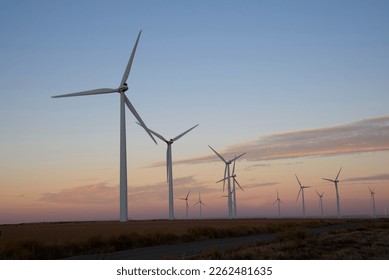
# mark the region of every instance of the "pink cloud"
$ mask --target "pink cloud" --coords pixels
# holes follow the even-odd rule
[[[88,185],[71,188],[62,190],[56,193],[46,193],[42,194],[41,201],[51,202],[56,203],[84,204],[107,204],[114,203],[118,201],[118,188],[108,186],[104,183],[100,183],[98,184]]]
[[[261,136],[257,140],[231,145],[219,153],[233,156],[234,154],[246,152],[246,155],[242,159],[255,162],[259,161],[283,159],[319,156],[332,156],[346,154],[385,151],[389,151],[389,116],[383,116],[349,123],[320,128],[270,134]],[[210,151],[208,156],[198,157],[175,161],[175,164],[198,164],[219,161],[219,158]],[[152,167],[161,166],[166,163],[158,162],[149,166]]]

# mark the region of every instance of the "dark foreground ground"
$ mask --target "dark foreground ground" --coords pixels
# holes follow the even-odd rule
[[[127,223],[107,222],[39,223],[41,224],[0,225],[0,259],[61,259],[65,258],[88,259],[274,259],[389,259],[389,220],[333,219],[240,219],[238,220],[214,220],[168,221],[164,220],[144,221],[131,221]]]
[[[343,229],[332,230],[317,234],[313,234],[304,229],[300,229],[283,232],[278,233],[276,239],[270,242],[258,242],[254,245],[247,245],[225,250],[211,250],[195,256],[189,259],[259,259],[282,260],[385,260],[389,260],[389,220],[382,220],[363,224],[355,227],[347,227]]]

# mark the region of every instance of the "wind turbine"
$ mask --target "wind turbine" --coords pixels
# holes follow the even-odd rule
[[[232,196],[231,183],[230,164],[245,154],[247,153],[243,153],[238,156],[236,156],[232,159],[228,161],[227,161],[218,153],[210,146],[208,147],[225,163],[225,167],[224,174],[223,178],[226,178],[227,178],[228,185],[227,183],[228,198],[229,218],[232,219],[233,217],[233,211],[232,206],[233,208],[232,201]],[[223,189],[224,191],[225,181],[225,180],[223,179],[224,181],[223,184]],[[227,177],[226,175],[227,173]]]
[[[324,192],[323,191],[320,195],[320,193],[316,191],[316,192],[319,197],[320,201],[319,200],[319,204],[321,211],[321,216],[324,217],[323,206],[323,200],[322,202]]]
[[[189,191],[186,196],[185,198],[180,198],[178,199],[185,200],[186,204],[186,219],[188,219],[188,212],[189,208],[188,199],[190,192],[191,191]]]
[[[172,158],[172,144],[190,131],[192,130],[200,124],[197,124],[191,128],[172,139],[168,140],[156,132],[146,127],[144,127],[147,131],[157,137],[163,141],[167,144],[166,162],[167,170],[167,180],[169,187],[169,219],[172,220],[174,219],[174,206],[173,189]],[[143,126],[142,124],[138,123],[139,125]]]
[[[296,203],[298,199],[301,192],[302,197],[302,201],[303,215],[304,219],[306,217],[305,210],[305,205],[304,194],[304,190],[305,188],[309,188],[312,186],[303,186],[300,181],[296,174],[295,175],[300,187],[300,189],[298,193],[298,195],[296,199]]]
[[[237,210],[236,193],[236,184],[243,192],[244,190],[239,183],[236,178],[237,176],[235,173],[235,165],[236,161],[234,160],[233,168],[232,173],[232,175],[230,176],[233,180],[233,184],[232,191],[231,190],[233,197],[232,196],[233,204],[233,217],[236,218],[237,216]],[[225,178],[215,182],[218,183],[226,180],[229,178]]]
[[[373,216],[374,220],[376,217],[376,213],[375,200],[375,196],[374,198],[375,193],[374,189],[370,189],[369,187],[369,189],[371,196],[373,208]]]
[[[134,46],[126,68],[123,75],[122,79],[118,88],[103,88],[79,92],[61,95],[52,96],[52,98],[56,98],[69,97],[93,95],[116,93],[120,93],[120,221],[124,222],[128,220],[128,209],[127,177],[127,166],[126,143],[125,107],[126,105],[138,121],[143,127],[147,127],[125,94],[128,89],[128,86],[126,82],[130,74],[131,68],[141,33],[143,31],[140,31]],[[147,130],[147,132],[153,140],[156,144],[156,142],[152,135]]]
[[[335,184],[336,195],[337,207],[337,214],[338,220],[340,217],[340,201],[338,189],[338,182],[339,182],[338,178],[340,173],[342,169],[342,167],[341,167],[335,179],[334,180],[330,179],[322,178],[324,180],[332,182]]]
[[[197,205],[199,205],[200,217],[201,219],[202,217],[202,205],[205,206],[205,205],[201,200],[201,196],[199,191],[199,199],[197,203],[196,204],[195,203],[193,207],[195,207]]]
[[[274,201],[273,206],[276,202],[278,205],[278,215],[280,218],[280,204],[283,203],[280,199],[279,196],[278,189],[277,192],[277,199]]]

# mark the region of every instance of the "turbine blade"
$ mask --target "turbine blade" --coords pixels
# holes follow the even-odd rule
[[[337,180],[342,169],[342,167],[341,167],[334,181],[336,181]]]
[[[95,95],[102,94],[106,94],[110,93],[119,92],[119,90],[118,89],[106,88],[99,88],[101,89],[97,89],[85,91],[72,93],[68,94],[52,96],[52,98],[72,97],[78,96]]]
[[[324,180],[329,181],[334,183],[335,181],[331,179],[322,178],[322,180]]]
[[[136,110],[127,97],[124,93],[122,93],[124,96],[125,102],[127,106],[132,113],[141,125],[146,131],[154,142],[157,144],[156,140],[154,138],[144,122],[143,121],[140,116],[137,112]]]
[[[131,69],[131,68],[135,54],[139,40],[139,39],[141,35],[142,30],[140,30],[135,44],[134,46],[130,57],[128,63],[121,81],[120,86],[123,86],[126,82],[130,73]]]
[[[221,160],[227,164],[226,160],[218,153],[210,146],[208,145],[210,149],[214,151],[214,152]]]
[[[181,134],[172,139],[172,141],[175,141],[179,139],[190,131],[192,130],[200,124],[198,124],[194,126]]]
[[[136,122],[137,124],[147,130],[152,134],[160,139],[165,142],[168,143],[168,140],[167,140],[161,135],[147,127],[145,127],[141,124],[138,122]]]
[[[300,186],[301,189],[302,185],[299,179],[295,173],[295,175],[297,180]]]
[[[186,197],[186,200],[188,200],[189,195],[191,191],[189,191]]]
[[[200,200],[200,202],[203,206],[207,206],[202,202]]]
[[[278,202],[278,199],[274,201],[273,205]]]
[[[235,165],[236,161],[234,161],[233,166],[232,175],[236,174],[235,173]]]
[[[234,177],[234,182],[238,185],[241,190],[244,191],[244,190],[235,178]]]
[[[228,167],[226,163],[224,173],[224,178],[226,178],[227,169]],[[223,186],[223,193],[225,189],[225,181],[224,179]]]
[[[231,162],[236,160],[246,154],[247,153],[243,153],[241,154],[238,156],[237,156],[231,160]]]
[[[297,202],[299,197],[302,190],[302,189],[301,187],[298,193],[298,197],[297,195],[296,202]]]
[[[199,204],[200,202],[201,201],[197,202],[197,203],[193,205],[193,207]]]
[[[224,178],[216,182],[217,183],[227,180],[229,178]]]

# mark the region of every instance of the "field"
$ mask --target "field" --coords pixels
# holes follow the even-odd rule
[[[238,219],[236,220],[181,220],[169,221],[165,220],[131,221],[124,223],[111,221],[91,222],[78,222],[44,223],[9,225],[0,225],[0,259],[59,259],[77,255],[119,251],[135,248],[166,244],[173,244],[218,238],[224,238],[264,233],[277,233],[277,241],[266,244],[259,244],[249,248],[243,247],[233,251],[214,251],[205,253],[198,258],[228,259],[244,258],[271,259],[298,258],[305,259],[318,259],[322,258],[311,253],[323,246],[318,240],[325,238],[334,243],[333,249],[338,250],[344,242],[343,250],[357,246],[350,241],[361,240],[368,242],[364,236],[369,236],[369,242],[381,242],[381,247],[377,245],[376,252],[380,248],[384,248],[387,254],[389,246],[389,222],[385,219],[375,223],[355,219]],[[351,222],[364,222],[363,226],[351,232],[346,232],[349,235],[338,240],[332,239],[335,235],[325,234],[310,236],[307,232],[308,228],[319,227],[334,224],[342,224]],[[289,251],[301,252],[293,256]],[[351,234],[359,234],[356,240]],[[386,259],[387,255],[377,257]],[[326,258],[337,258],[333,255]]]

